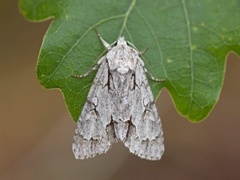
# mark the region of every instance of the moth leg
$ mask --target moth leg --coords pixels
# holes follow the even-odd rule
[[[97,64],[94,66],[88,71],[84,74],[82,75],[71,75],[72,77],[77,78],[83,78],[87,77],[90,73],[93,73],[91,72],[97,69],[98,69],[99,65],[100,64]]]
[[[113,48],[111,46],[113,45],[111,45],[104,40],[98,32],[96,28],[95,31],[98,37],[106,49],[109,51]]]
[[[159,82],[163,82],[166,80],[164,79],[160,79],[156,78],[148,72],[146,68],[144,66],[144,70],[147,75],[154,81]],[[146,48],[142,51],[138,53],[141,55],[142,55],[147,52],[147,50],[150,48]]]
[[[149,48],[148,47],[144,49],[144,50],[139,52],[140,56],[141,55],[145,54],[148,50]]]
[[[164,82],[166,80],[164,79],[160,79],[156,78],[149,73],[145,67],[144,66],[144,70],[147,75],[154,81],[159,82]]]
[[[95,70],[97,70],[101,64],[104,59],[105,55],[102,59],[101,57],[94,66],[84,74],[82,75],[71,75],[72,77],[77,78],[85,78],[86,77]]]
[[[131,46],[136,50],[137,50],[140,56],[141,55],[142,55],[146,53],[149,48],[148,47],[143,50],[144,51],[139,51],[138,50],[131,42],[127,41],[127,44]]]

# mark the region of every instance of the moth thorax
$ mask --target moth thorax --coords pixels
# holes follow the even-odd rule
[[[117,71],[121,74],[126,74],[129,70],[129,68],[127,67],[121,67],[117,68]]]

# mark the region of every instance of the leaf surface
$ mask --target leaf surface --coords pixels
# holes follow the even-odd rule
[[[149,80],[156,99],[162,88],[166,87],[169,91],[179,113],[193,122],[197,122],[207,117],[219,98],[223,83],[226,67],[226,56],[230,50],[240,54],[240,1],[210,0],[193,1],[187,0],[120,0],[48,0],[20,0],[19,3],[22,14],[31,21],[42,21],[50,18],[54,18],[44,38],[40,52],[37,67],[37,75],[40,82],[45,88],[59,88],[63,93],[68,108],[74,120],[76,121],[86,100],[86,97],[96,72],[83,79],[75,79],[70,75],[85,74],[97,61],[102,56],[105,49],[94,32],[95,27],[107,42],[111,43],[117,40],[118,36],[123,36],[141,51],[148,48],[147,52],[143,55],[147,69],[154,77],[167,80],[163,83],[157,83]]]

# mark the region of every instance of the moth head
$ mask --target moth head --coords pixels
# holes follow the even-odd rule
[[[127,43],[124,37],[122,36],[123,37],[119,37],[119,39],[117,41],[117,45],[127,45]]]

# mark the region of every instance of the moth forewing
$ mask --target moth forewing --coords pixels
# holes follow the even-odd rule
[[[100,59],[98,63],[100,64],[98,71],[89,92],[87,99],[77,123],[77,127],[75,131],[73,147],[73,151],[77,159],[82,159],[92,157],[98,154],[102,154],[109,150],[113,142],[120,140],[129,148],[130,152],[135,154],[142,158],[150,160],[159,160],[164,152],[163,135],[161,122],[154,101],[153,97],[146,75],[146,70],[143,61],[139,56],[139,52],[134,48],[129,46],[123,37],[119,38],[115,46],[111,46],[100,37],[100,39],[108,50],[107,54]]]

